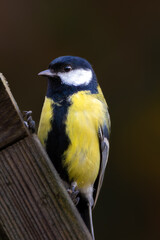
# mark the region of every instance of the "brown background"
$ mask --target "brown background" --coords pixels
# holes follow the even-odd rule
[[[111,149],[104,184],[96,207],[94,211],[94,220],[96,239],[125,240],[151,240],[160,239],[160,139],[160,8],[160,1],[129,1],[125,0],[101,1],[90,0],[86,1],[42,0],[24,0],[4,1],[0,0],[0,71],[7,77],[13,94],[22,110],[33,110],[33,116],[38,126],[38,122],[46,88],[46,83],[45,79],[38,77],[37,73],[46,68],[51,60],[62,55],[77,55],[86,58],[92,63],[109,106],[112,122]]]

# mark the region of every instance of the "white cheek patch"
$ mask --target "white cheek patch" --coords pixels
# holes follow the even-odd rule
[[[69,85],[79,86],[80,85],[85,84],[85,85],[89,84],[92,78],[92,71],[89,69],[83,70],[85,69],[78,69],[74,70],[69,71],[71,72],[67,72],[61,73],[61,72],[57,74],[61,79],[62,83]]]

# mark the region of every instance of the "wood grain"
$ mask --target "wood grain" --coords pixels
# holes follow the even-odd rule
[[[1,223],[10,239],[16,240],[21,239],[48,239],[68,240],[77,239],[91,239],[90,235],[77,210],[70,199],[64,188],[60,179],[53,166],[35,135],[25,138],[0,152],[0,184],[1,182],[0,215]]]
[[[28,131],[25,126],[23,122],[23,120],[17,105],[11,93],[7,83],[5,79],[1,73],[0,74],[0,150],[11,143],[15,142],[18,140],[23,138],[28,135]]]
[[[9,89],[5,80],[1,74],[0,89],[0,240],[74,240],[91,240],[91,236],[87,228],[65,189],[59,176],[36,135],[29,132],[24,125],[22,117],[17,105]]]

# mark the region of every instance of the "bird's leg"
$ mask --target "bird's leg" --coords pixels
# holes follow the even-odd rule
[[[70,188],[67,189],[67,191],[70,196],[72,200],[75,205],[75,207],[78,203],[80,199],[80,198],[76,196],[80,193],[79,192],[76,188],[77,187],[77,183],[76,182],[72,182]]]
[[[32,111],[23,111],[23,115],[24,123],[29,130],[33,133],[35,132],[35,121],[33,120],[31,114],[32,116]]]

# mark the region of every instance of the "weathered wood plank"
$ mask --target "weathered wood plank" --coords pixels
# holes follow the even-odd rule
[[[0,74],[0,150],[11,143],[15,142],[19,139],[21,139],[29,134],[23,122],[22,117],[19,110],[17,105],[11,93],[7,83],[5,79],[1,73]]]
[[[66,239],[70,240],[75,239],[83,240],[92,239],[77,210],[73,204],[65,190],[61,181],[52,164],[48,158],[45,152],[41,147],[38,139],[35,135],[27,137],[20,141],[8,147],[0,152],[0,182],[1,186],[0,211],[0,215],[1,223],[10,240],[27,239],[40,239],[38,240],[45,239],[49,240],[54,239],[62,240]]]
[[[1,225],[0,226],[0,240],[9,240],[9,239],[5,233]]]
[[[49,240],[53,239],[58,240],[91,240],[91,236],[88,230],[71,200],[62,183],[61,180],[54,167],[40,143],[36,135],[31,135],[24,125],[20,112],[8,87],[6,82],[1,75],[0,88],[0,238],[10,240]]]

